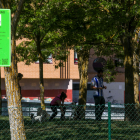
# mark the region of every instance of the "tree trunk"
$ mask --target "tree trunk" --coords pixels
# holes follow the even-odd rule
[[[39,59],[39,68],[40,82],[40,94],[41,106],[42,110],[46,110],[45,104],[44,101],[44,88],[43,75],[43,59],[40,46],[40,41],[37,41],[37,48]]]
[[[46,110],[45,104],[44,101],[44,88],[43,75],[43,62],[42,58],[43,57],[39,58],[39,65],[40,79],[40,94],[41,102],[41,106],[42,110]]]
[[[78,100],[79,106],[79,112],[78,112],[80,120],[81,118],[85,118],[86,103],[87,91],[88,74],[87,71],[88,71],[89,57],[89,50],[87,49],[83,50],[80,50],[78,54],[78,63],[79,75],[80,79],[79,92],[79,102]]]
[[[130,39],[126,38],[125,39],[124,46],[125,62],[124,60],[125,70],[125,120],[128,121],[126,120],[130,121],[133,120],[134,110],[133,111],[134,107],[131,105],[134,104],[134,88],[133,84],[134,86],[133,81],[134,81],[133,76],[133,51],[132,42],[130,42]]]
[[[17,74],[18,76],[17,69],[16,52],[16,45],[15,40],[16,30],[19,18],[20,18],[20,14],[22,10],[23,6],[25,0],[19,0],[16,6],[17,10],[16,11],[13,15],[12,17],[11,30],[12,43],[11,50],[11,65],[10,67],[6,67],[4,68],[5,80],[6,93],[7,97],[7,102],[9,117],[10,128],[11,136],[11,140],[25,140],[26,138],[24,126],[24,122],[23,117],[21,103],[20,97],[20,93],[18,83]],[[0,1],[0,5],[5,9],[11,9],[11,1]]]
[[[139,108],[139,53],[140,43],[137,43],[138,37],[138,31],[136,31],[135,36],[133,43],[133,70],[134,68],[133,75],[134,93],[134,108],[133,106],[134,110],[134,113],[133,120],[135,120],[135,121],[140,119]]]
[[[20,139],[21,140],[25,140],[26,138],[24,126],[24,122],[23,118],[21,102],[20,97],[20,92],[18,87],[18,83],[17,74],[18,76],[17,69],[17,65],[15,47],[16,46],[15,42],[15,38],[13,36],[12,39],[12,60],[11,65],[10,67],[6,67],[4,68],[5,78],[6,91],[7,99],[9,118],[10,128],[11,136],[11,140],[16,140]]]
[[[125,120],[128,121],[136,121],[139,116],[138,113],[138,107],[139,103],[138,99],[139,93],[139,49],[137,44],[137,40],[136,35],[134,40],[133,40],[129,38],[125,38],[124,46],[125,62],[124,60],[125,68]]]
[[[1,66],[0,68],[0,116],[2,113],[2,97],[1,84]]]
[[[136,35],[135,33],[135,36],[133,44],[133,67],[134,69],[133,74],[134,80],[133,78],[134,88],[134,103],[138,105],[136,106],[139,106],[139,49],[140,43],[137,43],[138,36],[138,32]]]

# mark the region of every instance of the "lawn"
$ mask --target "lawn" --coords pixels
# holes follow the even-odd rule
[[[39,122],[32,124],[29,117],[24,117],[24,119],[26,134],[27,140],[107,140],[108,138],[108,121],[106,120],[100,121],[98,122],[94,120],[89,119],[77,121],[71,120],[61,121],[58,119],[56,119],[50,122],[45,122],[41,124]],[[133,122],[115,121],[111,121],[111,139],[114,140],[140,140],[140,122]],[[0,116],[0,140],[10,140],[10,130],[8,116]]]

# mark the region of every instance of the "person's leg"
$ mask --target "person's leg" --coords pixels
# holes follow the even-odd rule
[[[64,114],[61,113],[61,120],[64,120],[65,118],[66,107],[64,105],[63,110]]]
[[[95,106],[95,114],[96,120],[100,120],[100,97],[98,96],[94,96]]]
[[[52,120],[57,114],[57,107],[55,106],[51,106],[51,110],[53,111],[53,114],[51,115],[49,120]]]
[[[103,111],[104,113],[105,105],[105,100],[103,96],[101,96],[100,103],[100,116],[99,114],[100,118],[101,118]]]

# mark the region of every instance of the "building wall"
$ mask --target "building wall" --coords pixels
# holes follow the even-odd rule
[[[70,52],[70,79],[79,79],[79,75],[78,66],[77,64],[74,64],[74,52],[72,49]]]
[[[103,91],[106,104],[107,102],[111,102],[113,104],[124,104],[124,97],[125,83],[123,82],[116,82],[108,83],[104,82],[104,85],[107,86],[107,89],[104,89]],[[87,103],[94,103],[94,97],[93,99],[94,93],[93,95],[93,90],[87,90]],[[74,102],[78,102],[79,92],[79,90],[73,90],[73,100]],[[80,83],[78,82],[73,82],[74,84],[76,83]],[[91,82],[87,83],[90,84],[90,83]]]
[[[125,82],[114,82],[108,83],[104,82],[104,85],[107,86],[107,89],[103,89],[104,99],[105,97],[105,103],[111,102],[111,104],[124,104],[125,102]],[[93,92],[93,90],[87,90],[87,101],[85,102],[90,103],[94,103]],[[78,102],[79,94],[79,90],[73,90],[73,102]],[[140,97],[140,82],[139,84],[139,97]],[[79,85],[79,82],[73,82],[73,84],[77,84],[78,83]],[[140,102],[140,98],[139,98],[139,102]],[[90,84],[90,82],[87,83]]]
[[[22,62],[19,62],[18,65],[18,72],[22,73],[23,75],[23,79],[34,79],[39,78],[39,64],[32,63],[30,66],[24,64],[26,63]],[[46,79],[63,79],[60,74],[60,68],[56,69],[55,68],[55,60],[53,59],[52,58],[53,64],[44,64],[43,67],[43,77]],[[66,78],[68,79],[79,80],[79,77],[78,64],[74,64],[74,50],[70,50],[69,62],[69,77]],[[91,79],[96,73],[94,69],[93,68],[93,62],[97,57],[98,56],[94,55],[94,50],[92,49],[91,48],[90,53],[88,69],[88,73],[89,81],[91,81]],[[118,73],[118,76],[117,74],[115,82],[124,82],[124,68],[118,68],[119,71],[122,71],[122,73]],[[19,40],[15,43],[17,43],[17,45],[23,41],[27,41],[27,39],[22,39],[24,40]],[[4,68],[2,68],[2,70],[1,75],[3,79],[4,77]],[[57,64],[60,61],[56,61]],[[106,59],[105,56],[104,58]]]
[[[31,78],[32,79],[39,78],[39,64],[33,63],[30,64],[32,65],[25,65],[25,63],[23,62],[19,62],[18,65],[18,72],[22,73],[23,75],[23,79],[26,78],[24,79],[29,78],[29,79]],[[49,79],[63,79],[60,76],[60,68],[56,69],[55,70],[55,61],[56,60],[52,59],[53,60],[53,64],[43,64],[43,77]],[[69,69],[70,73],[70,77],[67,79],[79,79],[78,65],[75,65],[74,62],[74,52],[72,49],[70,52],[70,67],[69,65],[70,71]],[[4,69],[2,66],[1,75],[3,79],[4,77]],[[58,62],[58,61],[56,62],[57,64]]]
[[[72,100],[72,80],[66,79],[44,79],[44,97],[45,99],[49,98],[53,99],[56,96],[60,94],[61,94],[62,91],[66,93],[67,94],[67,98],[66,100],[67,102],[71,102]],[[21,89],[21,93],[24,100],[25,99],[29,98],[31,100],[36,99],[40,99],[40,94],[39,79],[22,79],[20,82]],[[2,97],[4,98],[6,96],[5,85],[5,81],[3,78],[1,82],[3,84],[1,85],[2,91]]]

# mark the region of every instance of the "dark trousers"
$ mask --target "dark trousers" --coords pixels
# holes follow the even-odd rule
[[[101,120],[102,113],[104,112],[105,106],[105,100],[103,96],[94,96],[95,104],[95,114],[96,120]]]
[[[53,106],[49,105],[51,106],[51,111],[52,109],[53,114],[51,115],[49,120],[52,120],[57,114],[57,108],[59,108],[59,106]],[[66,109],[66,107],[62,107],[63,109],[64,114],[61,113],[61,120],[65,119],[64,118],[65,113]]]

